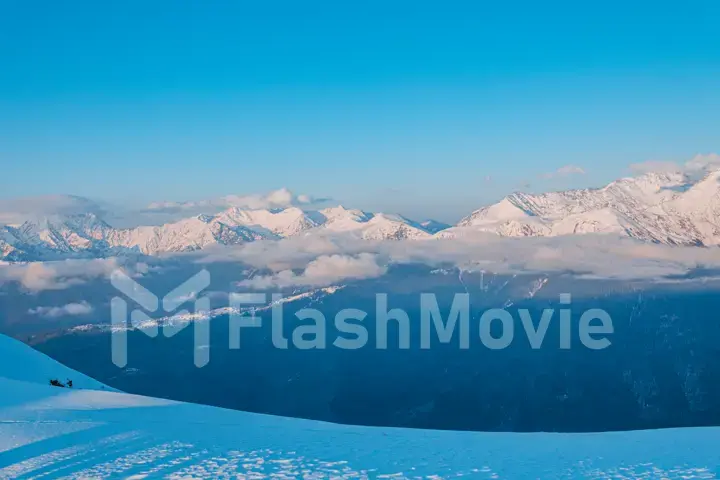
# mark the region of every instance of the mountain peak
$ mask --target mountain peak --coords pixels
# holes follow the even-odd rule
[[[371,219],[375,215],[370,214],[358,209],[349,209],[342,205],[339,205],[335,207],[330,207],[323,209],[318,212],[326,219],[326,222],[338,222],[342,221],[351,222],[357,222],[364,223]]]

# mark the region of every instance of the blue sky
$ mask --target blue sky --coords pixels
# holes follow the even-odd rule
[[[716,2],[417,2],[198,2],[162,1],[1,2],[0,11],[0,196],[70,193],[115,201],[145,203],[154,200],[192,200],[226,194],[261,192],[285,186],[297,192],[333,198],[355,207],[416,215],[421,213],[452,220],[515,189],[543,190],[597,185],[628,173],[627,164],[649,160],[681,160],[720,149],[720,4]],[[543,179],[542,175],[568,164],[580,166],[587,174]]]

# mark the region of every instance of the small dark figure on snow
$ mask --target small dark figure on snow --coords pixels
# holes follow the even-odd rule
[[[63,383],[56,379],[51,379],[50,381],[50,385],[58,387],[63,387],[64,389],[65,385]]]

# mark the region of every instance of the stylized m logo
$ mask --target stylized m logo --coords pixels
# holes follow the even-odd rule
[[[210,311],[210,301],[208,297],[198,297],[198,294],[210,285],[210,273],[204,269],[174,289],[162,299],[162,310],[159,298],[120,270],[115,270],[111,276],[111,283],[116,289],[144,309],[133,309],[128,317],[128,302],[118,295],[111,300],[111,313],[112,333],[111,350],[112,360],[115,365],[122,368],[127,365],[128,355],[128,323],[151,337],[157,337],[161,328],[165,337],[171,337],[191,323],[194,328],[194,362],[197,367],[204,367],[209,361],[209,322],[192,319],[188,321],[172,321],[192,314],[186,310],[175,311],[179,306],[194,299],[194,313]],[[159,318],[153,319],[148,313],[162,313]]]

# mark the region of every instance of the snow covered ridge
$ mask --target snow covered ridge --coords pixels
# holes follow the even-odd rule
[[[474,231],[483,231],[505,236],[555,236],[594,233],[617,234],[641,240],[672,245],[720,245],[720,170],[713,170],[697,181],[682,173],[648,173],[637,177],[620,179],[602,188],[564,191],[541,194],[514,193],[495,204],[477,210],[459,222],[456,227],[442,231],[438,235],[447,238],[462,236]]]
[[[277,239],[307,234],[347,234],[368,240],[386,240],[430,238],[432,234],[421,225],[398,215],[368,213],[339,206],[316,211],[306,211],[296,207],[274,210],[250,210],[232,207],[215,215],[199,215],[159,226],[142,226],[125,229],[113,228],[95,213],[84,213],[65,215],[54,215],[0,227],[0,261],[26,261],[49,260],[71,257],[100,257],[132,252],[152,255],[167,252],[178,252],[198,250],[213,245],[235,245],[263,239]],[[430,229],[438,229],[438,222],[427,223]]]
[[[704,428],[587,434],[524,434],[464,432],[349,426],[316,421],[269,416],[114,392],[53,387],[43,383],[43,366],[54,361],[20,343],[0,336],[0,356],[7,365],[0,374],[0,478],[54,478],[75,479],[98,478],[322,478],[355,479],[388,478],[401,479],[472,478],[542,478],[546,479],[623,478],[710,479],[720,476],[720,458],[717,450],[720,428]],[[79,379],[82,375],[67,368],[62,373]],[[7,362],[7,358],[21,358],[28,363]]]

